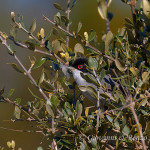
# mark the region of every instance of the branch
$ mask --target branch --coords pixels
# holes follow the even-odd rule
[[[147,149],[146,146],[144,138],[140,125],[137,115],[134,108],[135,104],[136,103],[132,103],[130,106],[130,108],[134,117],[135,121],[137,125],[139,134],[140,134],[140,138],[142,142],[143,148],[143,150],[146,150]]]
[[[83,43],[85,47],[88,47],[95,51],[97,53],[108,59],[113,60],[111,61],[115,61],[115,59],[110,56],[104,54],[100,51],[91,45],[89,43],[82,40],[81,42]],[[65,33],[69,36],[75,39],[77,38],[76,35],[73,34],[69,32],[60,26],[59,25],[57,26],[56,27]],[[52,24],[52,25],[56,25],[56,23],[52,21],[45,16],[43,15],[44,20],[45,20]]]
[[[39,91],[46,101],[50,103],[51,106],[51,103],[49,99],[43,91],[37,84],[33,77],[32,76],[27,70],[24,65],[23,65],[19,59],[14,53],[10,47],[7,43],[5,39],[1,36],[2,32],[0,30],[0,40],[1,40],[3,45],[5,45],[10,53],[14,55],[12,55],[14,58],[18,63],[24,71],[25,73],[29,78],[35,86]]]
[[[66,10],[67,16],[68,21],[70,17],[70,0],[68,0],[67,3],[67,12]],[[69,46],[69,36],[67,34],[66,39],[66,45]],[[67,25],[67,28],[66,28],[69,33],[69,22]]]

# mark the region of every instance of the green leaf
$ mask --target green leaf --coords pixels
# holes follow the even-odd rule
[[[41,98],[34,94],[30,89],[29,87],[28,89],[32,96],[36,98],[41,100]]]
[[[98,68],[98,60],[97,62],[96,58],[89,57],[88,61],[90,69],[95,70],[99,69]]]
[[[58,106],[59,102],[59,100],[57,96],[53,95],[51,97],[51,102],[56,108]]]
[[[51,37],[52,33],[52,30],[50,30],[45,37],[45,40],[47,40]]]
[[[17,106],[15,106],[15,109],[14,116],[16,119],[20,119],[21,111],[21,109]]]
[[[79,53],[84,54],[84,49],[80,43],[77,43],[74,48],[74,50],[75,54]]]
[[[32,69],[36,69],[40,67],[45,63],[46,59],[47,58],[42,58],[36,62],[35,63],[33,67],[32,68]]]
[[[7,96],[8,98],[11,97],[15,90],[16,89],[10,89],[8,95]]]
[[[137,68],[133,67],[131,67],[130,70],[134,76],[138,76],[136,75],[140,72],[139,71]]]
[[[31,34],[35,31],[36,27],[36,19],[34,19],[31,26],[29,31]]]
[[[69,23],[69,20],[65,15],[61,15],[61,21],[65,23],[66,27]]]
[[[64,11],[63,7],[59,4],[57,3],[55,3],[53,4],[56,9]]]
[[[56,25],[60,25],[61,16],[59,12],[54,16],[54,20],[56,24]]]
[[[11,38],[12,37],[15,39],[16,38],[17,30],[16,26],[13,26],[10,31]]]
[[[106,74],[106,70],[105,69],[101,69],[103,70],[100,72],[100,81],[101,83],[104,78]]]
[[[83,109],[82,104],[78,101],[77,100],[76,106],[77,118],[81,118],[82,111]]]
[[[16,104],[20,104],[21,102],[21,98],[16,98]]]
[[[95,81],[93,75],[89,74],[87,74],[80,72],[82,73],[80,73],[82,78],[86,80],[87,82],[92,83],[97,86],[99,86],[99,85],[96,80]]]
[[[68,115],[72,115],[72,106],[68,103],[70,102],[65,102],[64,107]]]
[[[35,50],[35,44],[34,43],[30,41],[26,41],[25,44],[27,45],[28,49],[33,50]]]
[[[40,85],[45,79],[45,73],[43,69],[42,71],[38,82],[38,86],[40,86]]]
[[[77,33],[79,33],[79,31],[80,31],[82,27],[82,23],[80,21],[78,24]]]
[[[115,59],[115,63],[117,68],[122,72],[125,72],[126,71],[126,67],[125,69],[121,64],[118,59]]]
[[[150,78],[149,72],[143,72],[142,75],[142,79],[143,83],[146,83]]]
[[[95,88],[91,86],[85,86],[81,85],[80,87],[79,85],[79,89],[83,92],[88,92],[86,91],[90,92],[91,96],[92,97],[96,99],[97,99],[97,92]]]
[[[107,54],[109,50],[110,45],[113,38],[113,35],[111,31],[109,31],[106,36],[105,43],[105,54]]]
[[[48,104],[46,104],[46,110],[51,117],[54,118],[54,116],[55,118],[54,113],[50,105]]]
[[[7,64],[12,66],[17,72],[23,73],[23,71],[19,68],[18,67],[15,63],[7,63]]]
[[[89,35],[88,38],[88,42],[90,42],[94,40],[96,36],[96,31],[95,30],[91,30]]]

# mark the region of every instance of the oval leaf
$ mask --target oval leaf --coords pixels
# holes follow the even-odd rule
[[[125,69],[120,63],[118,59],[115,59],[115,63],[118,69],[122,72],[126,71],[126,67]]]
[[[74,50],[75,54],[79,53],[84,54],[84,49],[80,43],[77,43],[74,48]]]
[[[45,63],[46,59],[47,58],[41,58],[39,61],[35,62],[34,67],[33,65],[32,69],[36,69],[40,67]]]
[[[36,19],[34,19],[30,28],[29,32],[32,33],[35,31],[36,27]]]
[[[23,73],[23,71],[19,68],[18,67],[15,63],[7,63],[7,64],[12,66],[17,72]]]

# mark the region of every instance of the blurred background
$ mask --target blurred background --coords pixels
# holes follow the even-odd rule
[[[8,34],[11,27],[10,24],[12,23],[10,15],[11,12],[14,11],[16,15],[19,14],[23,15],[25,25],[29,28],[32,22],[35,17],[37,21],[37,28],[35,34],[39,31],[42,26],[47,33],[53,26],[47,22],[43,20],[42,16],[43,14],[52,20],[54,15],[58,12],[53,5],[54,2],[61,4],[65,9],[67,0],[19,0],[0,0],[0,31],[5,32]],[[37,129],[34,122],[20,122],[22,121],[14,122],[10,121],[13,115],[14,107],[7,103],[0,103],[0,146],[7,149],[7,141],[15,140],[16,144],[16,148],[21,147],[25,150],[36,150],[38,146],[42,146],[45,150],[50,143],[45,139],[41,133],[31,133],[12,131],[7,129],[24,130],[32,130],[36,131]],[[26,101],[34,100],[32,96],[28,90],[28,86],[35,91],[36,91],[34,87],[29,83],[29,79],[25,76],[15,71],[12,67],[6,64],[12,62],[16,63],[14,59],[7,53],[7,49],[0,43],[0,89],[5,88],[5,94],[11,89],[15,89],[15,92],[11,98],[12,101],[19,97],[22,98],[22,103],[26,104]],[[77,31],[78,22],[81,21],[83,25],[80,33],[82,36],[85,31],[89,32],[92,28],[96,31],[100,41],[102,33],[106,31],[105,21],[101,19],[98,13],[97,8],[97,0],[78,0],[72,11],[70,15],[70,18],[73,22],[70,28],[70,31]],[[122,2],[121,0],[112,0],[111,7],[110,5],[109,11],[113,13],[114,17],[110,24],[110,28],[113,33],[117,33],[118,28],[122,28],[124,24],[124,18],[127,17],[131,18],[131,14],[130,7]],[[12,46],[16,49],[16,54],[25,66],[28,68],[30,67],[29,60],[29,56],[31,57],[35,55],[32,51],[15,46]],[[27,37],[23,32],[19,32],[18,38],[25,40]],[[70,43],[70,47],[73,48],[75,43]],[[137,6],[138,7],[141,1],[139,0]],[[33,76],[36,77],[36,75],[33,71]],[[9,41],[12,45],[14,44],[10,41]],[[4,127],[8,130],[2,128]],[[6,94],[3,95],[7,96]]]

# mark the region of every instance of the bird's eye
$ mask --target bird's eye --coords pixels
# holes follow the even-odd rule
[[[81,70],[83,67],[83,65],[78,65],[78,69]]]

